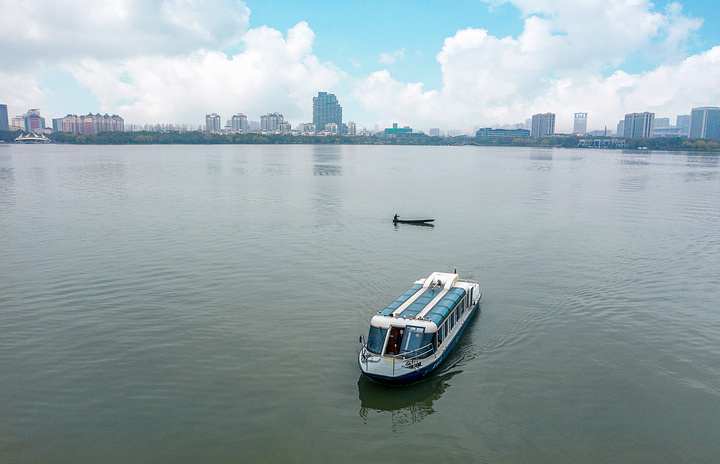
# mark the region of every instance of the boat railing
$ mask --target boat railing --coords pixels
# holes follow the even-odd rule
[[[404,362],[400,367],[408,368],[416,370],[420,368],[422,364],[420,360],[422,355],[424,358],[432,352],[432,342],[426,345],[417,349],[392,356],[393,376],[395,372],[396,361]]]
[[[421,359],[423,359],[432,353],[433,349],[432,343],[428,343],[428,344],[417,349],[410,351],[397,354],[390,357],[391,362],[392,360],[393,376],[395,372],[396,361],[400,362],[402,367],[416,370],[420,368],[422,365]],[[368,359],[373,356],[380,356],[374,354],[368,350],[365,341],[364,336],[360,336],[360,341],[362,345],[361,350],[361,361],[366,364],[368,363]]]

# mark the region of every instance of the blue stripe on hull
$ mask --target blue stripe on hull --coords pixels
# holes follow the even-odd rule
[[[358,356],[358,363],[361,368],[361,372],[367,377],[375,382],[390,385],[395,385],[406,384],[425,376],[432,372],[435,369],[444,361],[464,332],[465,329],[474,315],[475,311],[479,308],[479,299],[468,317],[458,333],[450,343],[450,346],[445,350],[440,358],[428,366],[403,376],[395,377],[390,377],[371,374],[363,371]]]

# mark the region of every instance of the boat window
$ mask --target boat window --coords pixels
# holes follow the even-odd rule
[[[369,352],[377,354],[381,354],[387,332],[387,329],[383,329],[378,327],[370,326],[366,347]]]
[[[434,341],[435,333],[425,333],[422,338],[421,347],[419,353],[422,357],[422,355],[429,355],[433,353],[435,349],[434,345]]]
[[[412,356],[416,355],[415,351],[419,349],[423,346],[422,344],[424,331],[423,327],[410,326],[406,326],[401,345],[400,353],[411,353]]]

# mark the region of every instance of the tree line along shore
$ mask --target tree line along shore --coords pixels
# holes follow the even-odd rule
[[[84,145],[137,145],[160,144],[289,144],[332,144],[355,145],[400,145],[459,146],[463,145],[558,148],[578,148],[581,139],[607,139],[603,137],[566,136],[558,135],[536,139],[503,137],[489,138],[481,138],[464,136],[452,137],[429,136],[424,134],[414,134],[409,137],[361,136],[299,136],[295,135],[250,133],[244,134],[227,134],[205,133],[199,131],[185,132],[142,132],[104,132],[94,135],[60,132],[51,133],[48,137],[51,142]],[[648,139],[625,139],[626,149],[717,151],[720,147],[717,141],[676,137],[665,137]],[[21,131],[0,131],[0,141],[12,142],[24,132]]]

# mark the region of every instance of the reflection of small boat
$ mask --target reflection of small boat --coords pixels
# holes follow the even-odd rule
[[[367,341],[361,338],[362,346],[358,359],[362,372],[372,380],[383,383],[396,384],[412,382],[430,373],[441,364],[456,343],[479,304],[481,294],[477,283],[458,280],[457,274],[435,272],[427,278],[416,281],[413,287],[372,318]]]

